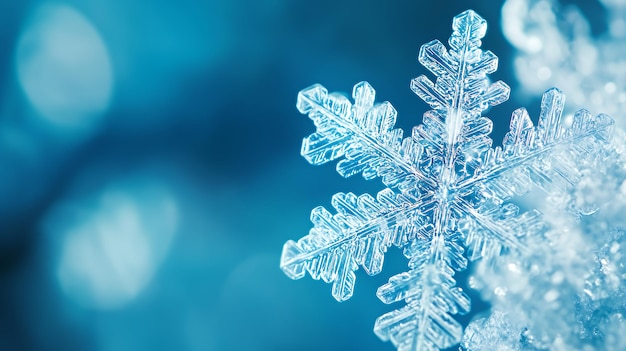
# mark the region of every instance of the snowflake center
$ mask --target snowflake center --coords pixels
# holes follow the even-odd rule
[[[440,186],[433,194],[436,201],[441,204],[448,204],[453,203],[456,197],[456,191],[455,191],[448,186],[444,185],[445,186]]]

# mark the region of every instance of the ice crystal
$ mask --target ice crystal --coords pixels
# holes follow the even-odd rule
[[[626,127],[626,51],[626,0],[600,0],[606,11],[606,31],[596,37],[592,35],[587,17],[576,7],[572,5],[563,6],[556,0],[507,0],[502,9],[502,26],[505,37],[517,49],[514,64],[515,72],[522,88],[533,94],[540,92],[551,86],[562,87],[573,107],[578,108],[584,106],[594,112],[602,111],[614,117],[621,127]]]
[[[478,263],[470,282],[472,287],[479,290],[483,298],[491,304],[494,312],[491,316],[471,323],[462,343],[468,351],[493,350],[489,345],[502,344],[516,350],[624,350],[626,339],[620,331],[626,330],[626,323],[622,320],[626,313],[626,256],[624,252],[626,221],[626,149],[623,143],[625,135],[620,130],[610,143],[602,145],[598,153],[605,155],[599,159],[578,159],[586,174],[570,189],[560,195],[560,204],[569,208],[570,217],[549,208],[544,208],[546,222],[550,228],[540,241],[528,243],[532,250],[526,254],[501,256],[492,264]],[[511,342],[512,338],[504,339],[503,334],[519,334],[516,342]],[[570,213],[579,214],[576,219]],[[577,212],[570,209],[584,209]]]
[[[474,280],[484,296],[498,309],[506,311],[509,319],[526,326],[528,334],[544,349],[626,350],[626,338],[621,334],[626,328],[623,318],[626,313],[626,293],[623,231],[626,227],[626,177],[625,136],[621,131],[604,151],[607,156],[603,162],[587,166],[585,171],[589,176],[565,195],[573,208],[579,209],[582,214],[575,221],[558,214],[549,217],[554,221],[560,221],[557,231],[552,231],[550,244],[540,247],[541,256],[550,260],[529,257],[517,259],[526,262],[534,261],[538,268],[533,271],[521,269],[515,275],[503,268],[508,264],[502,261],[490,268],[480,266]],[[624,111],[626,105],[626,0],[600,0],[606,11],[606,31],[597,35],[592,35],[587,15],[572,5],[563,6],[558,0],[507,0],[502,11],[502,23],[505,36],[516,49],[515,72],[523,88],[533,93],[553,84],[562,85],[575,106],[584,106],[611,113],[622,127],[626,126]],[[530,285],[507,291],[506,295],[497,297],[492,294],[492,290],[521,280],[533,281]],[[540,298],[551,291],[559,291],[559,299],[548,302]],[[559,285],[548,278],[552,273],[565,278]]]
[[[624,316],[626,312],[626,288],[621,281],[626,271],[622,248],[626,243],[624,229],[611,230],[598,241],[606,243],[596,250],[599,244],[592,240],[586,243],[591,249],[583,250],[581,245],[570,245],[578,248],[579,259],[570,255],[567,260],[555,259],[549,255],[536,255],[531,269],[525,269],[517,264],[496,265],[486,272],[482,263],[479,276],[487,283],[487,289],[482,288],[483,293],[490,291],[505,291],[490,299],[495,309],[490,316],[476,320],[467,327],[462,343],[467,351],[513,350],[520,351],[543,350],[624,350],[626,345]],[[581,264],[588,260],[595,261],[595,268],[587,272]],[[577,272],[581,275],[576,278],[569,270]],[[569,267],[563,267],[563,262],[570,262]],[[496,280],[486,274],[498,275]],[[502,285],[504,279],[509,280]]]
[[[382,340],[389,340],[400,350],[439,350],[458,344],[462,335],[462,326],[453,316],[470,311],[470,300],[454,279],[455,273],[466,269],[468,261],[484,257],[491,260],[511,252],[527,252],[529,242],[536,242],[545,233],[545,225],[538,210],[522,212],[511,200],[536,186],[550,193],[563,192],[583,176],[576,163],[578,159],[590,158],[609,136],[613,122],[606,114],[593,117],[585,110],[577,111],[569,128],[560,121],[565,97],[558,89],[551,89],[543,95],[538,125],[534,126],[525,109],[514,111],[502,146],[492,147],[492,122],[481,114],[489,107],[497,105],[508,99],[509,87],[501,81],[492,83],[487,75],[496,71],[498,59],[492,52],[480,50],[481,40],[486,31],[486,21],[470,9],[454,17],[448,50],[438,39],[421,46],[418,61],[437,77],[434,83],[424,75],[414,79],[410,88],[432,108],[424,114],[422,124],[414,128],[411,136],[404,138],[402,130],[394,128],[396,112],[390,103],[375,104],[375,91],[367,82],[358,83],[353,90],[354,104],[341,94],[330,94],[319,84],[299,92],[297,108],[314,121],[317,131],[303,140],[301,153],[311,164],[319,164],[337,160],[337,171],[345,177],[361,173],[366,179],[381,178],[385,188],[374,197],[367,194],[337,193],[332,198],[334,213],[321,206],[311,212],[312,230],[300,240],[285,242],[280,266],[291,279],[301,278],[308,272],[312,277],[332,284],[332,296],[340,302],[351,297],[355,286],[355,272],[360,265],[370,276],[381,272],[385,253],[390,246],[401,247],[408,260],[408,271],[392,277],[376,293],[384,303],[404,301],[405,305],[378,318],[373,329]]]
[[[469,325],[466,329],[463,337],[462,346],[468,351],[498,350],[499,351],[520,351],[522,335],[524,331],[523,326],[512,324],[509,320],[504,312],[499,311],[495,311],[488,317],[478,319]]]

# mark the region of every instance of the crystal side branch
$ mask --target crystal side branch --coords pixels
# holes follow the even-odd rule
[[[613,122],[608,116],[591,117],[585,110],[577,112],[572,127],[566,128],[560,123],[565,96],[555,88],[543,94],[539,123],[535,128],[524,108],[515,111],[502,147],[493,148],[491,138],[492,122],[481,114],[489,107],[497,105],[508,99],[509,87],[501,81],[491,83],[487,75],[496,71],[498,59],[494,54],[479,48],[487,27],[485,20],[469,9],[455,17],[448,49],[438,40],[422,45],[418,59],[436,78],[435,83],[423,75],[411,81],[411,89],[432,108],[424,114],[422,124],[414,128],[411,136],[404,138],[402,130],[394,128],[397,112],[388,101],[375,105],[375,91],[367,82],[358,83],[353,90],[354,104],[341,94],[330,94],[319,84],[299,92],[297,108],[315,122],[317,131],[303,140],[302,154],[311,164],[319,164],[337,160],[337,170],[344,178],[360,173],[367,179],[380,177],[385,188],[375,196],[338,193],[332,197],[333,212],[319,206],[311,212],[312,230],[298,241],[288,241],[283,248],[281,268],[292,279],[302,278],[307,271],[312,277],[332,284],[332,296],[339,301],[349,299],[354,291],[356,271],[360,265],[369,275],[381,273],[386,250],[393,245],[402,249],[409,262],[409,270],[390,278],[388,283],[379,288],[377,295],[385,304],[405,300],[406,305],[382,316],[375,323],[374,332],[383,340],[389,340],[400,350],[441,350],[457,344],[462,336],[462,327],[452,316],[470,311],[470,299],[456,284],[454,273],[466,269],[468,260],[495,257],[509,252],[524,251],[526,238],[541,236],[545,226],[538,211],[521,213],[516,205],[507,201],[537,186],[551,192],[565,188],[581,176],[575,162],[576,157],[591,152],[610,135]]]

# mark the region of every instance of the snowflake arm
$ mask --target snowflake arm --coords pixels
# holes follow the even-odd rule
[[[453,24],[453,34],[449,41],[452,51],[448,52],[443,44],[438,40],[434,40],[422,46],[418,58],[420,63],[439,78],[435,85],[427,76],[422,75],[411,82],[411,89],[435,110],[463,107],[467,111],[482,111],[488,106],[494,106],[508,100],[510,89],[502,80],[488,86],[486,95],[481,89],[486,82],[483,82],[484,75],[495,72],[498,64],[498,58],[490,51],[482,51],[477,48],[481,46],[481,40],[486,31],[486,22],[474,12],[467,12],[455,17]],[[465,96],[464,102],[460,100],[459,96]],[[476,82],[481,84],[472,86]],[[479,55],[477,58],[470,55]]]
[[[385,314],[377,319],[374,329],[375,333],[384,341],[389,340],[401,351],[422,350],[435,351],[452,346],[460,340],[462,333],[462,326],[451,316],[455,314],[466,314],[470,309],[470,299],[460,288],[455,287],[454,272],[450,267],[465,269],[467,261],[463,256],[463,249],[455,242],[440,236],[428,242],[417,241],[407,248],[405,254],[413,259],[409,262],[410,271],[390,278],[389,282],[378,289],[378,297],[387,304],[403,300],[407,303],[404,307]]]
[[[535,211],[517,216],[510,216],[518,212],[517,206],[511,204],[501,205],[504,201],[527,192],[534,186],[538,186],[548,192],[561,192],[575,184],[580,177],[578,162],[584,158],[601,155],[600,149],[611,133],[613,120],[604,114],[594,118],[585,110],[580,110],[574,115],[572,125],[568,128],[564,127],[561,119],[564,105],[564,95],[557,89],[551,89],[543,95],[541,112],[538,125],[534,126],[525,109],[518,109],[512,115],[510,132],[505,136],[502,148],[489,149],[472,177],[459,182],[458,187],[465,193],[473,193],[472,199],[463,202],[459,209],[464,214],[461,226],[465,228],[466,245],[470,252],[470,259],[499,256],[501,248],[513,249],[518,252],[525,252],[524,236],[536,235],[545,229],[540,224],[539,212]]]
[[[574,176],[576,166],[565,165],[565,162],[582,156],[601,141],[606,141],[610,136],[614,122],[609,116],[601,114],[594,118],[587,110],[579,110],[574,116],[572,127],[565,128],[561,120],[565,96],[560,90],[553,88],[543,94],[539,124],[535,128],[524,107],[514,112],[511,119],[510,132],[504,137],[503,148],[496,147],[485,157],[484,166],[479,169],[475,177],[459,184],[460,188],[471,182],[498,179],[506,172],[517,170],[521,167],[527,167],[534,177],[536,185],[543,185],[545,189],[550,187],[545,181],[561,178],[570,183],[574,183],[568,177]],[[539,160],[553,164],[558,168],[545,167],[541,168]],[[507,199],[515,194],[500,193],[503,199]],[[519,189],[517,193],[522,193],[526,190]],[[506,188],[498,185],[497,189]],[[526,182],[522,184],[531,185]]]
[[[342,94],[330,94],[322,85],[315,85],[299,93],[297,107],[301,113],[308,114],[317,127],[317,131],[303,140],[301,153],[311,164],[321,164],[341,158],[346,158],[337,164],[337,170],[344,178],[361,172],[366,180],[382,176],[384,184],[390,187],[414,188],[419,186],[418,181],[427,184],[432,183],[415,164],[421,153],[421,147],[410,138],[402,139],[402,129],[393,129],[396,118],[396,111],[388,101],[374,106],[375,91],[368,82],[360,82],[353,87],[354,105]]]
[[[401,246],[405,243],[415,240],[417,235],[424,235],[423,216],[420,211],[428,206],[429,198],[413,199],[409,202],[405,195],[398,195],[387,189],[378,193],[376,200],[367,193],[358,197],[351,193],[333,195],[332,204],[337,212],[334,216],[322,206],[312,210],[311,219],[314,225],[309,234],[297,242],[289,241],[284,245],[280,268],[292,279],[302,278],[307,270],[314,279],[321,279],[328,283],[333,283],[332,296],[339,301],[347,300],[352,296],[356,277],[354,272],[360,264],[369,275],[376,275],[382,270],[384,254],[391,245]]]

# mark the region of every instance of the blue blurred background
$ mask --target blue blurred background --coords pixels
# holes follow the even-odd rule
[[[372,278],[359,271],[355,296],[341,305],[332,299],[329,286],[309,278],[291,282],[278,268],[283,243],[308,233],[310,209],[318,205],[329,205],[331,194],[340,191],[376,193],[381,185],[358,178],[343,180],[331,165],[313,168],[299,154],[301,140],[313,131],[313,124],[294,109],[297,91],[319,81],[331,90],[349,92],[354,83],[367,79],[378,91],[378,101],[390,100],[399,111],[398,125],[406,130],[419,123],[426,106],[408,89],[409,80],[425,72],[416,59],[420,45],[435,38],[448,40],[453,16],[469,8],[473,8],[491,24],[483,45],[501,57],[499,72],[492,76],[514,85],[510,49],[500,33],[500,1],[365,1],[210,0],[87,0],[43,1],[4,1],[0,8],[0,195],[0,350],[394,350],[393,345],[379,341],[372,331],[374,319],[395,307],[379,303],[374,291],[392,274],[402,271],[406,265],[398,249],[389,253],[384,273]],[[496,122],[495,140],[500,141],[512,110],[524,104],[536,117],[539,103],[513,99],[489,112]]]

